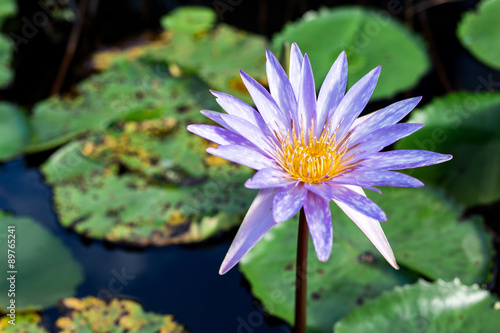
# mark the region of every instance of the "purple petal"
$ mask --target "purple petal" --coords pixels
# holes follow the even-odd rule
[[[320,135],[326,120],[327,116],[335,110],[344,96],[347,82],[347,59],[344,50],[338,57],[332,66],[321,87],[318,98],[317,109],[317,115],[315,133],[318,138]]]
[[[365,196],[359,194],[343,185],[333,185],[321,183],[316,184],[305,184],[305,187],[309,190],[319,195],[328,200],[336,200],[341,202],[367,216],[375,219],[379,221],[386,221],[386,215],[376,204]]]
[[[296,115],[297,111],[297,103],[293,89],[285,72],[276,58],[268,49],[267,52],[267,57],[266,70],[270,91],[272,96],[286,117],[287,116],[286,122],[290,122],[289,115]],[[294,122],[298,121],[294,118]]]
[[[245,183],[246,188],[254,189],[271,188],[287,186],[288,185],[295,184],[297,181],[286,177],[287,173],[277,169],[273,168],[266,168],[260,170],[250,179],[248,179]]]
[[[289,128],[289,125],[284,122],[285,117],[273,98],[267,90],[259,83],[247,74],[240,70],[240,75],[258,110],[269,127],[273,129],[279,129],[285,134]]]
[[[333,236],[331,214],[329,203],[330,202],[311,192],[308,192],[304,205],[304,211],[309,229],[316,252],[317,256],[320,261],[326,262],[330,255],[332,248]]]
[[[351,143],[359,139],[363,136],[374,131],[387,126],[395,124],[406,116],[418,104],[422,97],[416,97],[394,103],[381,110],[374,112],[374,114],[365,121],[361,123],[353,129],[353,133],[350,137]]]
[[[413,168],[427,166],[442,163],[451,159],[452,155],[441,154],[423,150],[394,150],[396,151],[381,152],[371,155],[363,161],[361,163],[363,169],[386,170],[393,170]]]
[[[292,43],[291,48],[290,57],[289,76],[292,87],[296,97],[298,99],[300,88],[301,76],[303,60],[303,56],[299,48],[296,43]]]
[[[368,184],[363,184],[358,181],[355,177],[350,177],[351,173],[348,173],[346,176],[342,175],[334,178],[325,182],[326,184],[335,185],[349,185],[358,186],[374,191],[378,193],[382,193],[379,189],[375,188]]]
[[[232,130],[228,124],[222,119],[222,116],[224,113],[216,111],[206,110],[201,110],[200,112],[205,116],[213,121],[227,129]]]
[[[309,133],[311,125],[311,120],[315,114],[316,108],[316,98],[315,85],[312,71],[309,59],[306,53],[303,62],[301,76],[301,82],[299,95],[298,100],[298,119],[300,123],[300,128],[304,129],[306,137],[309,137]]]
[[[276,149],[274,147],[270,142],[269,138],[265,137],[261,130],[247,121],[239,117],[226,114],[223,114],[221,117],[230,127],[233,131],[239,134],[246,139],[251,142],[262,151],[270,153],[275,152]]]
[[[206,151],[209,153],[239,164],[244,165],[253,169],[258,170],[265,168],[271,167],[274,165],[273,161],[254,149],[247,148],[242,146],[230,145],[232,146],[219,146],[217,149],[212,147],[207,148]]]
[[[330,114],[330,128],[335,130],[340,123],[340,125],[337,131],[337,138],[343,138],[347,132],[351,127],[355,120],[359,115],[367,104],[375,88],[380,72],[380,66],[378,66],[362,78],[351,87],[342,100],[333,114]]]
[[[211,91],[212,94],[216,97],[216,101],[227,113],[232,115],[237,116],[246,120],[259,128],[261,128],[265,135],[271,135],[271,133],[267,127],[266,123],[262,117],[254,108],[242,101],[237,98],[227,94],[221,92]]]
[[[199,136],[215,143],[219,145],[239,145],[256,149],[255,145],[240,135],[235,133],[231,131],[217,126],[201,124],[193,124],[187,126],[187,130]]]
[[[384,257],[395,269],[399,269],[392,250],[379,222],[362,214],[356,210],[341,202],[334,200],[334,201],[344,212],[361,230],[369,239],[377,249]],[[354,191],[363,196],[365,195],[360,187],[349,187]]]
[[[282,222],[287,220],[294,216],[303,206],[307,191],[302,184],[293,184],[279,189],[273,201],[273,217],[276,222]]]
[[[421,181],[413,177],[400,173],[392,171],[370,170],[356,170],[348,174],[351,177],[356,178],[356,179],[360,187],[365,187],[366,185],[371,186],[380,186],[403,187],[423,187],[424,185]]]
[[[357,153],[357,157],[351,161],[353,162],[362,159],[381,150],[385,147],[413,133],[423,127],[423,124],[405,123],[400,123],[388,126],[377,130],[363,137],[361,143],[357,142],[348,143],[350,145],[360,144],[355,148],[354,148]]]
[[[277,189],[264,189],[259,192],[254,200],[247,213],[231,245],[220,268],[219,274],[224,274],[237,264],[244,255],[253,248],[256,243],[276,224],[273,219],[272,212],[272,207],[273,199],[276,193]]]

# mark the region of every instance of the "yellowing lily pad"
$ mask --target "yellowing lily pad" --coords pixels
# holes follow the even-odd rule
[[[491,240],[476,220],[457,221],[459,213],[456,209],[438,196],[423,189],[385,189],[383,195],[370,196],[385,210],[389,220],[383,226],[401,269],[397,271],[392,268],[348,217],[332,204],[334,238],[331,258],[325,263],[319,262],[310,241],[308,265],[308,332],[331,332],[333,324],[359,305],[396,286],[415,282],[419,274],[431,279],[459,277],[470,282],[484,282],[487,278],[492,255]],[[293,324],[294,308],[294,292],[295,260],[298,222],[292,219],[277,225],[242,259],[240,267],[251,285],[252,293],[261,301],[268,312]]]
[[[407,332],[412,333],[425,332],[430,333],[453,332],[477,332],[492,333],[497,332],[500,324],[500,300],[485,290],[481,290],[477,285],[465,286],[457,279],[451,282],[446,282],[439,280],[434,283],[429,283],[421,280],[415,285],[400,287],[386,293],[374,300],[367,302],[360,307],[355,309],[335,325],[334,329],[335,333],[376,333],[380,332],[393,333]]]
[[[63,300],[62,305],[64,315],[57,320],[55,325],[60,333],[98,332],[131,333],[149,332],[154,333],[182,333],[189,331],[175,321],[172,315],[161,315],[149,312],[145,312],[139,304],[130,300],[124,300],[112,299],[109,303],[91,296],[82,299],[70,298]]]
[[[15,320],[7,316],[0,317],[0,332],[11,333],[48,333],[48,330],[41,326],[41,316],[36,313],[15,313]]]

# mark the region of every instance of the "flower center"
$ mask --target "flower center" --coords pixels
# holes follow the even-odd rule
[[[298,137],[292,123],[292,136],[288,132],[286,136],[278,135],[279,144],[276,149],[277,155],[277,163],[288,173],[289,178],[309,183],[316,183],[328,180],[341,173],[348,172],[350,167],[347,162],[355,156],[346,156],[347,149],[347,145],[343,145],[345,138],[339,145],[336,141],[335,134],[330,135],[328,131],[323,130],[319,137],[314,136],[314,131],[312,127],[307,138],[303,129]]]

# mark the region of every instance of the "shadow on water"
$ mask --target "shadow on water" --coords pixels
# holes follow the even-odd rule
[[[185,325],[194,332],[236,332],[240,333],[261,332],[291,332],[289,326],[274,319],[269,320],[255,301],[243,281],[242,274],[235,268],[222,277],[218,273],[218,269],[233,237],[224,238],[219,244],[205,243],[196,247],[174,246],[157,248],[135,249],[108,245],[101,241],[84,239],[75,233],[66,230],[58,223],[56,215],[52,209],[52,189],[44,183],[42,174],[36,168],[28,168],[24,159],[18,159],[0,166],[0,209],[10,212],[17,216],[29,216],[43,225],[62,240],[82,266],[84,270],[84,280],[76,292],[76,297],[95,296],[107,299],[114,297],[133,299],[141,303],[146,311],[173,314],[179,322]],[[59,315],[59,311],[54,307],[45,312],[51,327]],[[64,279],[63,271],[60,279]]]

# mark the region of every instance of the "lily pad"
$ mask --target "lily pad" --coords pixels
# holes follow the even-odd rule
[[[273,37],[272,46],[277,50],[282,50],[284,43],[296,42],[304,53],[308,54],[313,65],[315,83],[323,82],[333,62],[344,49],[346,52],[349,64],[349,72],[348,83],[351,85],[356,82],[364,75],[377,66],[381,64],[383,69],[372,99],[389,98],[416,85],[429,68],[430,63],[426,52],[425,45],[419,36],[410,31],[407,27],[392,18],[387,14],[357,7],[342,7],[333,9],[322,9],[317,12],[309,12],[299,21],[286,25],[284,29]]]
[[[46,333],[50,332],[41,326],[41,316],[36,313],[28,313],[24,314],[16,313],[15,318],[14,325],[8,322],[13,320],[9,316],[0,317],[0,331],[7,333]]]
[[[31,122],[35,136],[31,146],[25,150],[29,152],[44,150],[61,145],[68,141],[89,131],[101,131],[107,128],[112,123],[121,119],[144,119],[153,118],[174,113],[182,113],[188,110],[199,110],[204,107],[209,108],[216,105],[206,86],[196,78],[190,77],[174,78],[169,75],[166,66],[157,64],[147,64],[143,62],[137,61],[133,63],[121,62],[103,73],[96,75],[81,83],[78,87],[76,97],[52,98],[41,102],[35,106]]]
[[[72,296],[83,279],[83,270],[60,239],[54,236],[45,228],[29,218],[21,217],[12,217],[0,212],[0,223],[4,228],[0,235],[4,239],[14,239],[15,248],[11,249],[15,251],[15,262],[12,267],[8,264],[7,259],[0,261],[0,269],[10,276],[15,274],[15,301],[16,311],[31,309],[37,310],[56,305],[59,300],[65,297]],[[7,292],[0,294],[0,311],[5,311],[10,302]],[[0,280],[0,288],[5,291],[9,290],[10,281],[5,278]],[[2,250],[7,256],[7,241],[3,241]],[[12,233],[8,232],[7,226],[15,226]],[[6,273],[9,271],[17,271],[17,273]]]
[[[0,102],[0,132],[2,135],[0,138],[0,161],[3,161],[12,158],[21,153],[25,146],[29,143],[30,137],[30,131],[28,127],[27,121],[22,111],[12,104]]]
[[[308,332],[330,332],[333,324],[363,302],[374,298],[397,285],[415,282],[418,273],[430,278],[459,276],[469,281],[484,282],[487,276],[492,250],[488,238],[477,222],[469,221],[456,222],[457,213],[450,205],[423,189],[394,189],[374,199],[385,211],[389,219],[383,226],[402,270],[398,271],[391,268],[362,233],[347,216],[332,206],[334,237],[332,255],[327,263],[319,263],[311,243],[309,248],[308,299]],[[251,285],[253,294],[260,299],[267,311],[289,322],[293,323],[295,258],[296,248],[297,222],[292,220],[279,224],[270,231],[241,262],[240,267]]]
[[[458,279],[451,282],[445,282],[441,280],[434,283],[429,283],[421,280],[417,284],[410,286],[398,287],[393,291],[385,293],[376,299],[368,302],[353,311],[335,325],[334,329],[336,333],[380,332],[395,333],[405,332],[410,333],[425,332],[429,333],[448,332],[479,332],[490,333],[497,332],[500,325],[500,300],[485,290],[481,290],[477,285],[471,286],[462,285]]]
[[[92,160],[80,153],[83,143],[73,143],[54,154],[43,167],[43,171],[54,188],[56,208],[62,225],[73,228],[78,232],[93,238],[104,239],[115,242],[125,242],[140,246],[153,245],[165,245],[201,241],[223,230],[229,229],[239,224],[241,220],[241,216],[248,207],[254,195],[253,191],[246,189],[242,185],[246,179],[250,177],[251,171],[229,163],[218,168],[209,168],[204,179],[198,179],[195,185],[175,186],[162,180],[149,179],[133,172],[119,175],[118,164],[103,164],[96,160]]]
[[[71,298],[65,299],[62,303],[64,313],[63,317],[58,318],[55,324],[60,333],[93,332],[135,333],[143,332],[174,333],[181,333],[188,332],[184,327],[176,322],[172,315],[162,315],[149,312],[145,312],[139,304],[130,300],[123,300],[113,299],[108,303],[92,296],[81,299]]]
[[[471,11],[466,13],[458,25],[457,34],[463,46],[469,50],[474,56],[487,65],[500,71],[500,29],[498,29],[498,17],[500,17],[500,0],[485,0],[480,2],[476,11]]]
[[[10,83],[13,77],[13,72],[10,68],[11,60],[12,60],[13,44],[12,42],[6,35],[0,34],[0,89]],[[15,15],[17,12],[17,2],[14,0],[3,0],[0,4],[0,29],[1,29],[6,18]]]
[[[164,39],[150,46],[150,50],[145,53],[145,58],[151,58],[157,61],[166,61],[172,66],[177,66],[180,70],[196,74],[206,82],[213,89],[226,92],[251,103],[251,100],[240,78],[237,68],[240,68],[251,75],[262,83],[267,84],[265,69],[265,51],[268,45],[264,37],[240,30],[225,24],[220,24],[215,27],[208,22],[214,22],[215,13],[210,10],[210,15],[206,8],[202,10],[196,7],[187,7],[173,12],[162,19],[164,26],[168,29]],[[178,22],[200,22],[189,29]]]
[[[434,166],[416,169],[411,171],[412,175],[431,185],[444,188],[449,196],[458,202],[468,206],[491,204],[500,199],[500,179],[499,175],[500,165],[500,93],[469,93],[461,92],[451,94],[441,98],[437,98],[423,108],[413,112],[410,118],[410,122],[422,123],[426,126],[410,137],[403,139],[396,144],[397,149],[423,149],[452,154],[454,158],[449,162]]]

